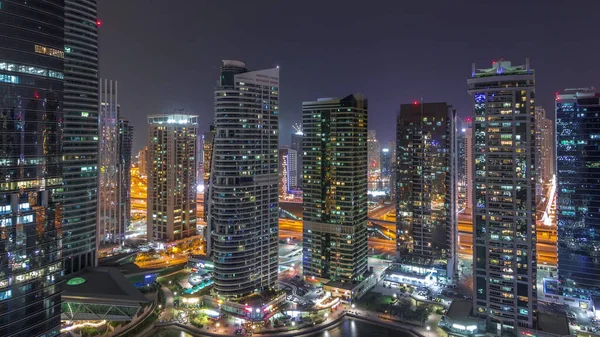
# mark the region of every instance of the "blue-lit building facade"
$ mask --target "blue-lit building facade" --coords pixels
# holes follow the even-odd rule
[[[560,282],[560,294],[566,298],[589,300],[600,294],[600,145],[600,93],[590,89],[573,89],[557,95],[555,100],[556,122],[556,138],[557,213],[558,241],[558,274]]]
[[[61,162],[62,148],[64,71],[64,33],[65,15],[62,1],[45,2],[37,1],[26,2],[2,1],[0,12],[0,175],[3,179],[0,183],[0,335],[5,337],[56,336],[60,333],[60,292],[58,286],[62,271],[63,206],[57,192],[63,187]]]

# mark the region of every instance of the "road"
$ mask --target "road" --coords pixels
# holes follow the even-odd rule
[[[395,209],[395,203],[391,203],[387,205],[384,205],[370,212],[369,212],[368,216],[370,219],[374,219],[385,220],[385,216],[388,212],[396,210]]]
[[[279,238],[283,240],[292,239],[296,241],[302,241],[302,221],[297,220],[285,219],[279,219]],[[389,254],[395,254],[396,248],[396,244],[395,240],[388,240],[377,238],[368,238],[369,249],[375,249],[377,252]],[[394,232],[392,231],[390,234]],[[388,234],[386,231],[386,235]]]

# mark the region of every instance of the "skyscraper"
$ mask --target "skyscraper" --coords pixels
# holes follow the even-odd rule
[[[98,172],[98,47],[97,35],[98,28],[96,0],[64,0],[64,7],[64,50],[64,78],[63,155],[63,188],[61,194],[64,206],[63,215],[64,232],[63,247],[65,273],[68,274],[96,264],[96,239]]]
[[[296,185],[292,186],[292,188],[297,188],[302,189],[303,171],[303,135],[302,126],[296,125],[295,129],[295,133],[292,134],[291,139],[291,149],[295,150],[297,154],[297,174]]]
[[[558,247],[558,276],[561,281],[562,295],[573,297],[585,296],[589,298],[600,295],[600,263],[598,249],[600,245],[600,222],[598,222],[600,205],[600,186],[598,179],[600,172],[599,152],[600,140],[600,117],[600,92],[591,89],[571,89],[557,95],[555,103],[556,113],[556,158]]]
[[[122,213],[120,197],[120,176],[121,178],[119,155],[119,108],[117,100],[117,82],[101,79],[99,83],[100,100],[99,125],[100,138],[98,149],[99,162],[98,185],[98,207],[97,216],[98,220],[97,233],[98,244],[111,243],[120,243],[124,230],[121,223]]]
[[[120,222],[123,235],[131,223],[131,176],[133,135],[133,127],[127,119],[120,117],[119,120],[119,140],[118,159],[120,178],[119,176],[120,204],[121,211],[120,216]]]
[[[537,297],[536,291],[535,178],[535,134],[534,115],[535,97],[534,72],[526,61],[526,65],[514,66],[508,61],[500,60],[487,69],[475,69],[474,63],[471,76],[468,80],[468,90],[473,98],[474,106],[473,134],[474,176],[473,224],[474,250],[474,306],[475,314],[487,320],[491,327],[516,333],[519,327],[534,328],[534,315]]]
[[[203,143],[203,164],[204,168],[203,172],[203,176],[205,191],[208,191],[209,181],[210,181],[211,165],[213,150],[213,146],[215,130],[212,123],[209,131],[204,133],[202,137]]]
[[[388,147],[382,147],[380,156],[381,162],[381,173],[382,177],[388,177],[391,175],[392,159],[391,157],[392,153],[391,149]]]
[[[147,176],[148,174],[148,147],[144,146],[138,153],[137,157],[138,161],[139,174],[142,176]]]
[[[464,136],[465,144],[465,175],[466,195],[465,214],[470,215],[472,214],[473,206],[473,184],[474,180],[473,169],[474,164],[473,149],[473,137],[472,118],[470,117],[466,119],[467,123],[465,130],[465,138]]]
[[[286,147],[279,148],[279,195],[283,196],[287,195],[290,190],[295,186],[297,186],[297,154],[296,150]]]
[[[435,282],[454,283],[457,266],[456,187],[457,161],[455,138],[455,127],[456,111],[446,103],[418,103],[416,104],[402,104],[397,121],[397,133],[396,142],[399,149],[396,181],[397,247],[397,256],[401,271],[413,277],[421,278],[424,283]]]
[[[215,131],[214,124],[210,124],[209,131],[204,133],[202,136],[202,167],[203,191],[203,215],[204,221],[206,221],[208,212],[208,204],[209,200],[208,196],[209,192],[210,177],[214,138]],[[211,246],[211,238],[209,234],[204,232],[208,227],[203,225],[203,230],[203,234],[206,239],[207,245],[207,252]]]
[[[339,282],[349,283],[362,280],[367,268],[367,130],[368,108],[367,100],[359,93],[341,98],[326,98],[303,103],[304,157],[305,178],[303,186],[303,271],[305,276],[313,276]]]
[[[457,197],[456,201],[458,210],[465,208],[467,188],[466,183],[466,168],[467,164],[466,137],[466,128],[463,123],[457,123],[455,136],[456,152],[456,175],[457,193]]]
[[[546,118],[545,109],[536,105],[535,110],[536,127],[535,131],[536,139],[536,172],[537,188],[536,195],[540,197],[544,196],[545,187],[550,183],[554,173],[554,133],[553,120]]]
[[[278,271],[278,130],[279,94],[279,69],[275,68],[250,72],[243,61],[223,60],[221,68],[221,75],[215,95],[215,131],[210,178],[208,229],[212,236],[210,248],[215,267],[214,272],[215,289],[220,296],[236,297],[273,287],[277,279]]]
[[[65,9],[61,2],[12,2],[2,1],[0,11],[1,33],[0,41],[0,148],[0,174],[2,178],[0,185],[0,336],[20,337],[39,336],[57,336],[60,332],[60,301],[59,284],[63,268],[63,201],[58,192],[63,186],[63,173],[61,165],[64,112],[63,106],[65,57],[64,46]]]
[[[161,115],[152,115],[148,117],[148,143],[149,159],[147,201],[147,233],[148,241],[172,241],[196,235],[196,195],[197,191],[196,178],[196,153],[198,126],[198,116],[183,114],[179,110],[177,114]]]
[[[376,137],[376,130],[368,130],[368,165],[369,175],[378,175],[380,172],[380,163],[381,165],[380,156],[380,146],[378,141]]]

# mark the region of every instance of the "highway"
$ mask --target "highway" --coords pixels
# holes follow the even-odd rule
[[[557,256],[556,249],[557,236],[556,227],[556,199],[552,183],[545,185],[546,201],[537,205],[540,210],[539,219],[536,225],[538,260],[540,264],[556,265]],[[369,247],[379,252],[391,254],[395,253],[396,246],[395,242],[396,232],[396,226],[393,220],[394,203],[376,206],[369,214],[369,225],[383,233],[369,239]],[[131,189],[131,195],[132,213],[146,214],[146,178],[139,175],[138,168],[132,167],[131,174],[132,178]],[[458,248],[459,254],[472,255],[473,235],[472,217],[461,212],[458,216]],[[279,219],[279,233],[280,239],[292,239],[301,242],[302,238],[302,220]],[[198,212],[201,216],[202,211],[199,206]],[[389,237],[393,240],[385,240],[385,236]]]

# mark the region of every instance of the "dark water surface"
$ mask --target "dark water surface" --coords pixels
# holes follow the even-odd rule
[[[351,319],[344,319],[340,325],[325,331],[319,332],[309,336],[310,337],[390,337],[405,337],[410,335],[403,332],[382,327]],[[192,335],[175,329],[171,329],[154,333],[151,337],[193,337]]]

